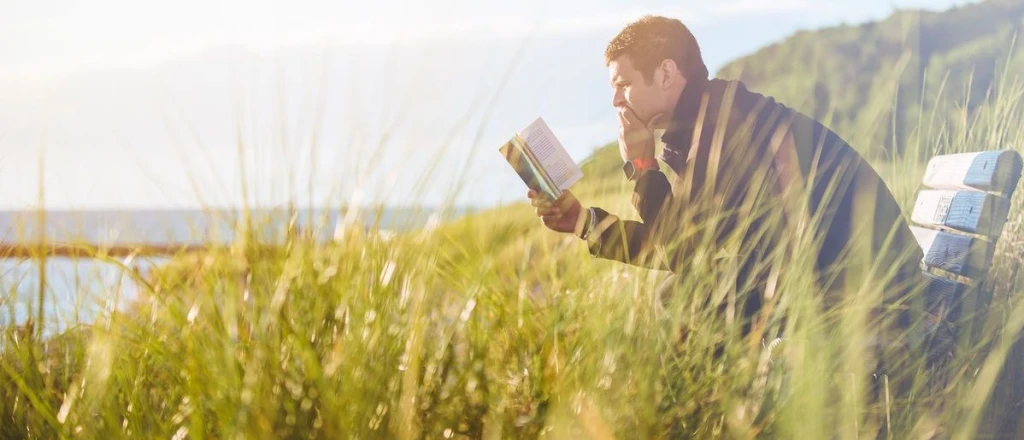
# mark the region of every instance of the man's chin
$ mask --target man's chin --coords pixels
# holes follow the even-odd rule
[[[667,129],[669,124],[669,119],[663,114],[657,114],[651,118],[646,121],[643,121],[645,126],[649,127],[651,129]]]
[[[669,120],[667,119],[656,120],[653,124],[648,124],[649,127],[654,130],[664,130],[668,129],[669,125]]]

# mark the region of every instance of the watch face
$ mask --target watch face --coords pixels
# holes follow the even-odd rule
[[[622,168],[627,178],[632,179],[633,176],[636,170],[634,165],[632,161],[628,161],[624,163]]]

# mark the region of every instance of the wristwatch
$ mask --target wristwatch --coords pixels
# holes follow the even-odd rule
[[[625,162],[622,168],[628,180],[633,181],[637,179],[642,173],[644,171],[658,168],[658,163],[656,159],[652,157],[653,158],[636,158]]]

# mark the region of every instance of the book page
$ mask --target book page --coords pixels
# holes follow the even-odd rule
[[[519,134],[525,140],[529,148],[547,174],[560,190],[568,189],[583,176],[582,172],[542,118],[538,118]]]

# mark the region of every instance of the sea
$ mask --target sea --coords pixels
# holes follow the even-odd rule
[[[234,239],[236,227],[247,213],[237,209],[208,209],[168,210],[0,211],[0,242],[5,248],[43,243],[86,243],[97,246],[230,244]],[[43,263],[37,258],[12,256],[0,253],[0,328],[22,325],[31,317],[37,323],[41,280],[45,278],[43,293],[44,334],[54,334],[76,325],[93,323],[100,314],[124,307],[137,297],[139,288],[119,265],[86,258],[47,257]],[[270,242],[283,239],[289,224],[312,235],[318,241],[332,241],[341,226],[357,224],[370,233],[387,234],[410,231],[446,222],[475,211],[472,207],[390,207],[353,210],[313,208],[251,210],[247,212],[262,239]],[[123,265],[144,274],[152,268],[166,262],[168,258],[148,256],[123,260]]]

